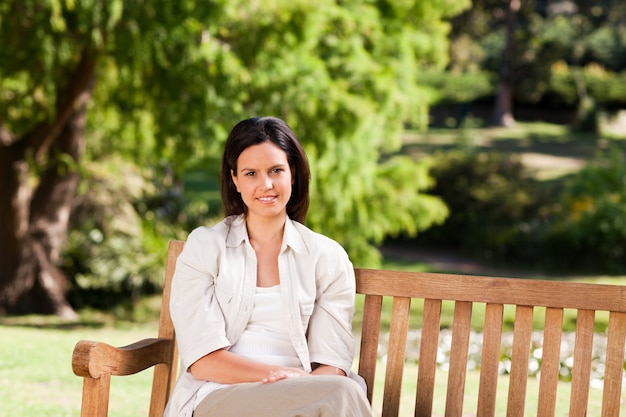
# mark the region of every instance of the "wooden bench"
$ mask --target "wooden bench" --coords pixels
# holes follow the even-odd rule
[[[514,327],[506,409],[507,417],[530,415],[554,417],[561,360],[560,356],[564,309],[576,310],[575,345],[568,416],[586,416],[589,393],[596,311],[606,311],[609,317],[606,334],[601,413],[602,417],[626,416],[626,406],[621,405],[625,362],[626,318],[626,287],[622,286],[413,272],[356,269],[357,293],[364,295],[360,352],[358,356],[358,372],[367,381],[369,401],[380,392],[374,390],[376,378],[384,378],[381,406],[383,417],[399,416],[401,389],[407,390],[407,385],[413,386],[414,410],[403,411],[404,415],[432,416],[436,376],[442,374],[437,369],[437,356],[440,336],[442,303],[454,303],[450,356],[445,397],[445,416],[467,416],[462,407],[468,399],[465,389],[472,311],[481,306],[484,310],[484,327],[477,397],[472,399],[478,406],[470,415],[483,417],[496,415],[496,394],[507,387],[497,383],[503,379],[499,374],[504,308],[514,308]],[[169,247],[158,338],[145,340],[126,347],[116,348],[101,342],[79,341],[74,350],[72,364],[75,374],[84,378],[81,416],[98,417],[107,415],[111,375],[129,375],[155,366],[149,415],[153,417],[161,416],[176,379],[178,359],[174,331],[168,308],[171,281],[176,259],[185,243],[172,240]],[[533,315],[545,311],[540,376],[536,410],[527,410],[527,394]],[[417,380],[402,386],[411,302],[423,304]],[[379,357],[381,312],[385,311],[383,298],[392,304],[386,364]]]

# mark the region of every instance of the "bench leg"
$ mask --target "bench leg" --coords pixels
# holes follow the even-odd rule
[[[104,374],[98,379],[85,377],[83,384],[83,391],[81,413],[81,417],[107,417],[108,413],[108,409],[111,374]]]

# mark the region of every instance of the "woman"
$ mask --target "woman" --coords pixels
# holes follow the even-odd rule
[[[282,120],[271,117],[246,119],[235,126],[227,139],[221,167],[220,186],[226,218],[214,227],[200,227],[191,232],[179,258],[173,279],[170,308],[176,332],[183,370],[166,410],[165,416],[224,417],[280,417],[313,416],[353,417],[371,416],[371,409],[356,375],[352,375],[350,369],[355,350],[351,326],[354,309],[355,280],[351,262],[342,247],[333,240],[313,232],[303,225],[308,208],[310,172],[306,156],[294,133]]]

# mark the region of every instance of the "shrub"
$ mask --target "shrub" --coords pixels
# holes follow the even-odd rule
[[[613,148],[604,154],[600,154],[569,181],[555,208],[552,221],[546,237],[546,247],[551,258],[557,265],[573,267],[596,272],[623,272],[626,268],[626,163],[623,152],[617,148]]]
[[[160,292],[162,284],[164,260],[167,252],[168,239],[184,239],[192,226],[201,224],[207,212],[207,207],[197,202],[191,203],[185,199],[180,182],[175,181],[171,171],[153,172],[141,169],[130,163],[117,160],[89,164],[86,169],[89,171],[72,213],[72,226],[67,247],[62,259],[62,268],[71,279],[68,297],[75,308],[89,307],[113,310],[120,314],[132,313],[133,305],[142,296]]]
[[[515,251],[517,236],[521,233],[527,219],[531,218],[537,207],[537,195],[535,184],[528,176],[519,158],[513,155],[507,155],[493,151],[462,150],[458,149],[435,154],[432,175],[437,183],[430,193],[441,197],[450,209],[450,215],[443,225],[431,228],[418,237],[418,242],[438,245],[460,249],[466,252],[486,259],[505,258]]]

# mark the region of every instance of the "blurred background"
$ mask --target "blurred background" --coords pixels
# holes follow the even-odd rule
[[[626,135],[626,3],[620,0],[480,0],[360,1],[0,0],[0,316],[43,314],[75,320],[81,310],[94,309],[129,316],[144,297],[159,293],[168,239],[185,239],[191,229],[222,218],[217,181],[222,146],[231,127],[242,118],[271,114],[286,120],[304,143],[312,168],[311,206],[306,225],[344,244],[356,266],[400,268],[450,257],[523,274],[620,275],[626,271],[626,165],[623,158]]]

